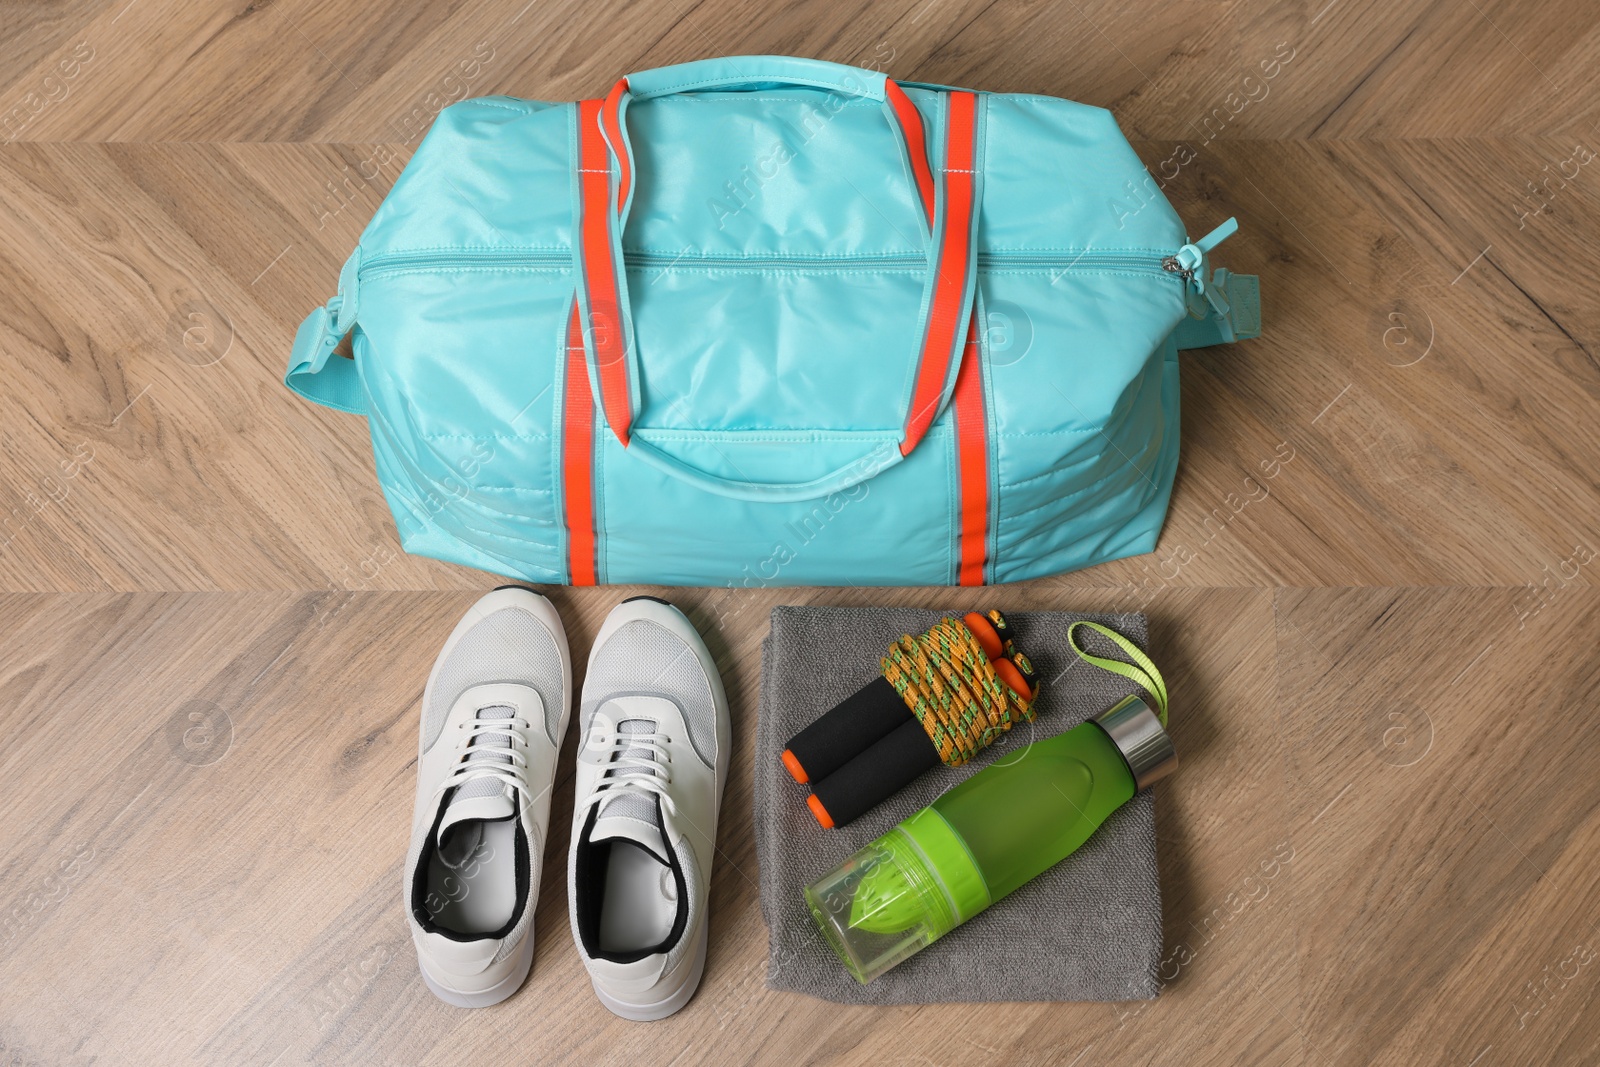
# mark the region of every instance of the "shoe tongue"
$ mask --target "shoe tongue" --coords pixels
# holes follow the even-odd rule
[[[496,776],[486,776],[469,781],[455,790],[439,826],[439,843],[443,843],[446,832],[458,823],[468,820],[497,820],[512,817],[517,812],[511,788]],[[495,749],[508,750],[512,744],[508,735],[495,733],[477,735],[471,742],[466,760],[468,766],[484,763],[508,764],[512,762],[510,755],[495,755]],[[512,719],[517,711],[509,705],[494,705],[479,709],[476,714],[478,720]]]
[[[659,806],[654,796],[644,791],[615,793],[603,800],[590,836],[591,842],[621,839],[630,840],[645,848],[663,862],[666,862],[665,850],[667,846],[661,820]],[[657,726],[654,721],[632,718],[618,723],[617,731],[620,736],[655,733]],[[650,771],[624,764],[607,772],[606,777],[649,777]],[[630,747],[621,750],[617,760],[629,758],[653,759],[655,755],[649,748]]]

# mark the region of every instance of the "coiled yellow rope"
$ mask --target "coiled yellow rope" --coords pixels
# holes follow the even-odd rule
[[[922,635],[901,635],[882,659],[882,671],[923,727],[945,764],[954,768],[968,761],[1016,722],[1033,721],[1032,700],[1016,693],[1000,679],[976,638],[961,622],[946,617]]]

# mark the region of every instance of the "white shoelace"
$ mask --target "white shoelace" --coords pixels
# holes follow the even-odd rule
[[[581,802],[579,811],[623,796],[644,794],[653,795],[667,812],[676,815],[677,809],[667,788],[671,783],[670,754],[666,747],[673,739],[658,732],[621,734],[617,725],[607,717],[596,714],[586,746],[592,752],[600,754],[599,761],[606,769],[592,793]],[[644,749],[649,755],[625,754],[634,749]]]
[[[526,801],[531,802],[533,798],[526,776],[528,766],[527,757],[522,753],[529,748],[524,731],[531,729],[531,724],[518,715],[507,718],[474,719],[458,724],[458,728],[469,732],[458,744],[461,754],[460,761],[434,792],[435,799],[448,790],[479,780],[492,779],[512,788]],[[505,740],[508,744],[504,747],[484,743],[490,739]]]

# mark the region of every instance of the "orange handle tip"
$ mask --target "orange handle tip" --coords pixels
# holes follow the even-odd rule
[[[781,760],[784,766],[796,782],[803,785],[809,784],[809,777],[801,763],[788,748],[781,753]]]
[[[812,794],[807,797],[807,805],[817,822],[825,829],[832,829],[835,825],[831,816],[816,795]]]

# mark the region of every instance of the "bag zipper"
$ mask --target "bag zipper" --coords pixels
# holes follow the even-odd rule
[[[543,249],[498,250],[465,248],[456,250],[385,253],[363,260],[358,274],[362,279],[399,272],[456,269],[534,268],[567,269],[572,265],[571,251]],[[1048,255],[1018,252],[981,252],[978,257],[978,269],[1033,268],[1061,273],[1126,272],[1174,275],[1190,282],[1195,271],[1184,266],[1178,256],[1147,252],[1086,252]],[[629,268],[664,269],[679,265],[709,267],[721,270],[764,270],[776,267],[804,267],[816,270],[859,270],[865,268],[925,270],[927,260],[921,255],[889,254],[849,259],[809,259],[791,256],[725,257],[674,255],[659,253],[628,252],[624,258]]]
[[[1204,292],[1204,268],[1208,252],[1238,229],[1232,217],[1196,242],[1187,243],[1171,254],[1136,251],[1098,251],[1088,248],[1066,260],[1064,254],[1051,255],[1023,252],[979,252],[978,267],[1030,267],[1062,273],[1106,271],[1158,273],[1178,277],[1187,285]],[[380,254],[360,262],[359,278],[402,271],[463,267],[481,269],[525,267],[563,269],[571,265],[572,253],[565,249],[526,249],[463,248],[448,250],[425,250]],[[767,269],[774,266],[806,266],[823,269],[854,270],[866,267],[924,269],[926,258],[915,254],[888,254],[847,259],[815,259],[778,255],[751,257],[672,255],[652,252],[629,252],[624,254],[626,266],[642,268],[668,268],[684,261],[724,269]]]
[[[1100,272],[1147,273],[1177,277],[1199,296],[1205,294],[1207,254],[1237,229],[1237,221],[1231,217],[1200,240],[1183,245],[1173,254],[1132,251],[1097,251],[1089,248],[1071,257],[1022,252],[979,252],[978,269],[1017,267],[1053,271],[1053,275]],[[486,269],[503,268],[565,269],[571,265],[572,253],[564,249],[461,249],[380,254],[361,261],[357,277],[407,271],[454,268]],[[778,255],[752,257],[672,255],[652,252],[624,253],[625,265],[637,268],[669,268],[682,262],[725,269],[765,270],[775,266],[808,266],[813,269],[856,270],[868,268],[920,270],[927,267],[922,255],[896,253],[847,259],[815,259]]]
[[[1140,273],[1164,276],[1183,274],[1175,256],[1152,252],[1084,250],[1080,252],[1042,255],[1036,253],[1002,252],[978,253],[979,270],[1014,268],[1048,271],[1054,276],[1075,273]]]

